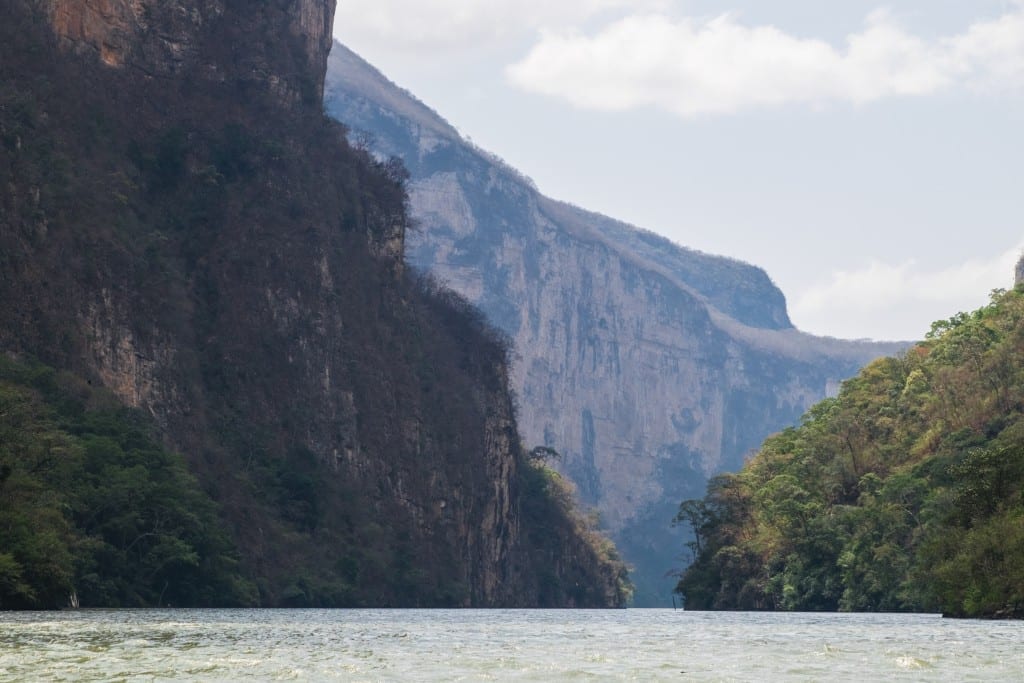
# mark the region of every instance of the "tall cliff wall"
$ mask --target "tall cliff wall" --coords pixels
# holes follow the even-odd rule
[[[669,604],[673,582],[663,574],[680,565],[683,542],[668,526],[681,500],[701,495],[708,476],[733,469],[768,435],[797,421],[804,411],[873,357],[897,351],[903,345],[848,342],[809,336],[791,327],[783,295],[760,268],[684,249],[650,233],[543,197],[523,176],[463,141],[449,124],[339,45],[331,57],[327,90],[328,111],[355,131],[367,131],[378,154],[401,156],[412,173],[412,208],[422,228],[409,238],[408,258],[480,305],[493,322],[514,338],[513,385],[519,396],[520,426],[528,443],[552,446],[563,454],[562,468],[576,483],[585,502],[596,507],[634,570],[638,604]]]
[[[504,344],[469,305],[402,270],[399,249],[408,220],[400,176],[351,147],[304,87],[323,81],[333,0],[251,3],[232,1],[34,3],[27,0],[3,0],[5,22],[0,28],[0,307],[0,351],[31,354],[112,390],[121,400],[152,415],[170,446],[184,453],[203,487],[218,501],[264,605],[610,606],[622,603],[619,572],[591,552],[567,515],[545,520],[560,549],[540,555],[523,523],[525,469],[507,381]]]

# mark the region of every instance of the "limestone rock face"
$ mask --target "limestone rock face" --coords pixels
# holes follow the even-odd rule
[[[300,38],[306,45],[306,53],[311,65],[318,74],[324,74],[326,67],[326,61],[333,42],[332,34],[336,0],[297,0],[288,4],[288,9],[291,18],[290,27],[292,33]],[[320,76],[321,83],[324,76]]]
[[[56,0],[50,4],[51,20],[55,32],[74,49],[92,50],[98,53],[102,61],[109,66],[123,66],[136,36],[140,30],[139,21],[142,3],[123,0],[83,0],[79,2],[70,2],[66,0]]]
[[[413,178],[411,204],[421,228],[407,238],[409,263],[428,271],[478,305],[514,340],[513,388],[518,392],[520,428],[527,444],[552,446],[562,454],[562,470],[573,479],[584,502],[595,507],[634,570],[638,605],[669,605],[672,582],[663,575],[682,563],[683,539],[669,527],[680,500],[701,495],[708,476],[739,468],[745,456],[768,435],[798,421],[807,408],[838,388],[838,384],[872,358],[897,351],[905,345],[852,342],[813,337],[792,328],[783,295],[759,267],[684,249],[650,233],[543,197],[522,175],[469,144],[431,110],[391,84],[357,56],[337,44],[331,56],[326,99],[328,111],[360,136],[364,130],[377,153],[404,158]]]
[[[1015,268],[1015,279],[1014,283],[1016,287],[1024,282],[1024,255],[1022,255]]]
[[[287,98],[321,97],[327,56],[330,50],[335,0],[292,0],[270,4],[248,12],[232,11],[232,0],[177,0],[171,3],[152,0],[44,0],[53,30],[67,47],[81,53],[94,53],[109,67],[138,69],[155,77],[169,77],[193,68],[216,80],[260,81]],[[306,58],[305,73],[298,73],[282,58],[286,51],[262,49],[256,44],[247,45],[242,60],[229,50],[226,56],[221,45],[210,45],[208,39],[215,31],[221,21],[249,23],[253,26],[239,26],[237,35],[252,43],[260,41],[261,37],[284,27],[292,39],[299,41]]]

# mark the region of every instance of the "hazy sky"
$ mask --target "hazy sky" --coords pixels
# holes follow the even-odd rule
[[[1024,246],[1024,0],[896,0],[885,4],[855,0],[733,0],[339,0],[335,36],[440,113],[469,138],[533,178],[544,193],[661,233],[683,245],[762,265],[787,296],[793,321],[805,331],[850,338],[920,339],[934,320],[983,305],[991,288],[1011,286],[1012,267]]]

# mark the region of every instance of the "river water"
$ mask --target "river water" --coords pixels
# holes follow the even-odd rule
[[[803,680],[824,681],[926,680],[943,681],[1024,681],[1024,623],[945,620],[937,616],[900,615],[707,613],[640,609],[611,611],[353,610],[86,610],[51,613],[0,613],[0,681],[329,680],[356,681],[617,680],[730,681]]]

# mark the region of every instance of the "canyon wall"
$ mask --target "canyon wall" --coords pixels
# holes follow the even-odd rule
[[[408,260],[475,302],[514,340],[513,387],[517,393],[521,430],[528,444],[549,446],[562,453],[561,469],[575,482],[583,502],[594,507],[634,569],[638,605],[669,605],[673,581],[663,576],[683,564],[683,537],[669,526],[681,500],[702,495],[707,477],[737,468],[767,435],[797,422],[802,413],[874,357],[899,351],[904,345],[846,341],[813,337],[792,328],[783,295],[762,270],[741,262],[685,249],[649,232],[546,198],[520,173],[463,140],[447,122],[342,46],[336,46],[330,62],[326,100],[329,111],[377,154],[402,158],[412,175],[411,209],[421,228],[408,236]]]
[[[600,557],[566,510],[541,520],[554,546],[538,542],[521,518],[546,493],[526,491],[531,464],[522,453],[508,383],[505,344],[472,307],[402,268],[406,194],[401,176],[347,144],[341,126],[325,118],[317,88],[324,82],[333,0],[249,3],[233,0],[39,2],[4,0],[5,23],[0,28],[0,296],[0,352],[30,356],[112,392],[121,402],[148,414],[168,446],[184,454],[201,489],[215,500],[263,606],[619,606],[624,599],[622,575]]]

